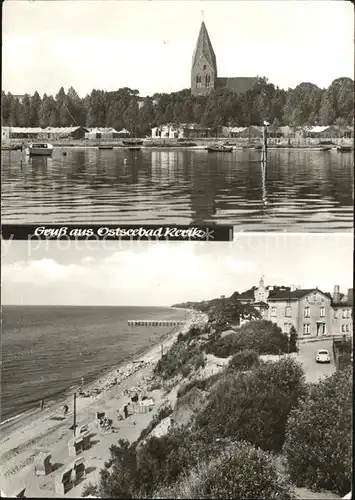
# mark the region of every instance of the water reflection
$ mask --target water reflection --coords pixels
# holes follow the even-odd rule
[[[210,154],[202,150],[172,150],[144,149],[132,151],[120,147],[110,150],[67,148],[65,157],[62,148],[55,149],[52,157],[25,157],[16,151],[2,155],[2,213],[4,222],[41,223],[47,222],[138,223],[224,223],[237,225],[240,230],[267,231],[287,230],[306,231],[342,231],[352,229],[353,155],[308,151],[269,151],[267,170],[261,167],[261,156],[259,151],[240,151],[229,154]]]

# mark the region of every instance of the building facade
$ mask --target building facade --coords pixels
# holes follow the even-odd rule
[[[277,324],[283,332],[289,334],[292,325],[295,328],[299,337],[312,338],[336,335],[352,335],[353,329],[352,309],[353,303],[353,289],[349,289],[347,294],[340,293],[339,286],[335,285],[333,294],[323,292],[317,288],[309,289],[303,289],[299,286],[286,287],[282,286],[266,286],[262,277],[258,287],[254,287],[240,294],[237,298],[244,303],[249,303],[259,310],[263,319],[269,320]]]
[[[191,91],[192,95],[196,95],[205,96],[216,90],[225,88],[238,93],[243,93],[252,88],[255,84],[257,79],[253,77],[234,77],[230,78],[222,77],[218,77],[217,66],[217,60],[215,54],[205,23],[202,22],[195,50],[193,56],[191,74]]]

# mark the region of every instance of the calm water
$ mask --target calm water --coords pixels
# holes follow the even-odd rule
[[[184,224],[221,223],[237,225],[239,230],[256,231],[335,231],[351,230],[353,224],[353,154],[347,153],[300,151],[270,151],[267,173],[262,174],[259,151],[236,151],[232,153],[208,153],[203,150],[158,150],[144,149],[134,152],[120,148],[105,151],[94,148],[66,148],[67,156],[63,156],[61,148],[56,148],[51,159],[22,157],[20,152],[2,152],[2,223],[139,223]]]
[[[4,306],[2,315],[3,323],[2,342],[1,405],[1,413],[0,417],[2,421],[38,405],[41,398],[54,399],[70,387],[79,383],[82,376],[87,383],[103,372],[124,361],[129,357],[157,343],[160,336],[172,330],[168,328],[128,327],[127,319],[161,319],[170,320],[185,319],[186,315],[185,311],[166,308],[148,307],[59,307]]]

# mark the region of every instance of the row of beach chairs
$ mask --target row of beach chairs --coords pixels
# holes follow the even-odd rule
[[[89,449],[91,445],[90,440],[90,436],[91,436],[88,425],[83,425],[76,429],[75,437],[68,441],[68,451],[70,457],[76,457],[66,468],[56,475],[54,481],[56,494],[60,495],[64,495],[82,479],[85,475],[85,462],[83,456],[79,457],[76,456],[85,450]],[[51,462],[52,457],[50,453],[42,451],[35,457],[34,464],[35,474],[38,476],[48,475],[54,470]]]

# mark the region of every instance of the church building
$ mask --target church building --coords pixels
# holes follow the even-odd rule
[[[218,77],[216,56],[213,49],[207,30],[205,23],[202,22],[195,50],[193,56],[191,75],[191,93],[195,96],[205,96],[216,90],[225,88],[238,93],[244,93],[253,87],[257,80],[257,77]]]

